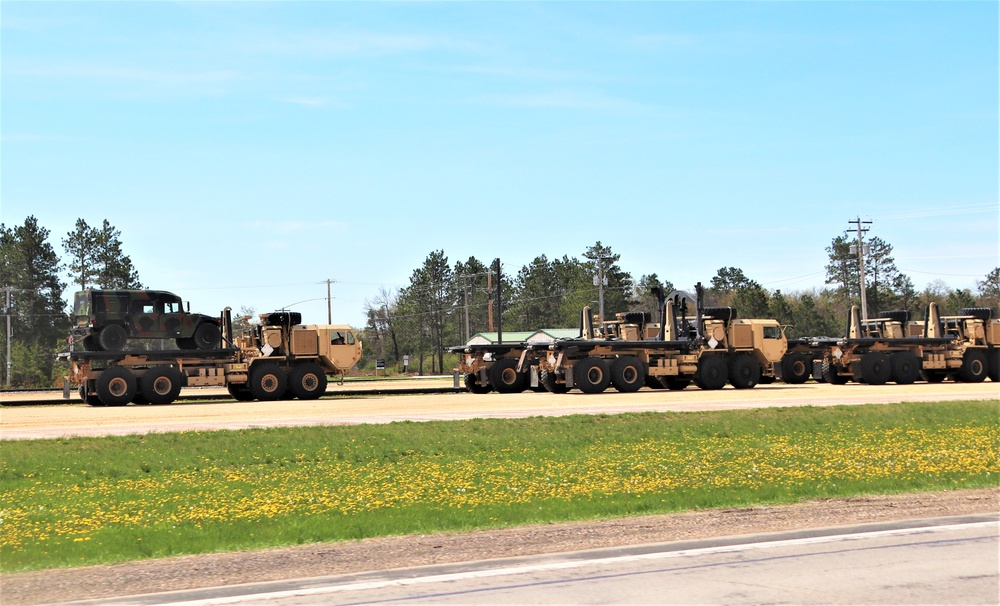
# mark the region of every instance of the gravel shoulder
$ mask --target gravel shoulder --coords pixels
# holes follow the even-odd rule
[[[759,506],[572,523],[535,525],[485,531],[404,536],[299,546],[258,551],[185,556],[110,565],[0,575],[0,602],[9,606],[42,604],[266,581],[322,576],[417,566],[682,540],[909,519],[1000,512],[1000,487],[982,489],[869,496],[856,498],[812,500],[793,505]]]

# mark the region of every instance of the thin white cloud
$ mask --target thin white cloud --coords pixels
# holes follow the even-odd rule
[[[448,37],[408,34],[394,34],[352,31],[326,31],[311,33],[298,32],[293,36],[286,36],[282,38],[274,38],[273,34],[256,42],[250,44],[250,49],[260,52],[286,54],[319,58],[332,58],[362,56],[379,56],[404,54],[437,50],[449,50],[470,49],[475,46],[464,41]]]
[[[244,79],[240,72],[233,70],[195,70],[189,71],[140,68],[110,64],[62,62],[27,61],[9,57],[5,64],[4,68],[6,77],[14,77],[59,80],[83,80],[88,82],[101,81],[109,83],[141,84],[146,86],[153,85],[163,88],[184,88],[213,86],[230,83]]]

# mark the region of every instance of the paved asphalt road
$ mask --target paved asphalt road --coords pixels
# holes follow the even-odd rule
[[[874,386],[854,383],[838,386],[822,383],[761,385],[751,390],[702,390],[692,387],[679,392],[643,389],[635,393],[608,392],[592,395],[578,393],[558,394],[528,392],[513,394],[480,394],[460,393],[363,397],[334,396],[312,401],[177,403],[163,406],[133,405],[118,407],[95,407],[77,403],[62,406],[0,406],[0,440],[131,434],[135,433],[229,429],[256,427],[382,423],[405,420],[417,421],[466,419],[476,417],[509,418],[542,415],[597,414],[662,411],[695,411],[768,407],[854,405],[873,403],[1000,399],[1000,384],[989,381],[982,383],[948,383],[935,384],[890,385]],[[449,378],[423,381],[422,386],[451,385]]]
[[[420,568],[154,595],[99,602],[110,606],[127,604],[203,606],[227,604],[286,606],[342,604],[761,604],[996,604],[1000,598],[1000,515],[996,514],[714,539]]]

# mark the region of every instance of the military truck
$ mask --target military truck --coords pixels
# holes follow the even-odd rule
[[[940,316],[937,305],[931,302],[922,321],[911,321],[907,310],[882,311],[876,318],[862,320],[858,306],[853,306],[849,315],[846,336],[842,338],[811,338],[791,340],[782,366],[787,369],[785,380],[789,382],[802,382],[808,378],[810,368],[814,377],[832,384],[845,384],[851,380],[876,386],[888,383],[911,384],[922,378],[930,382],[939,382],[949,378],[965,382],[981,382],[987,377],[1000,382],[1000,320],[991,319],[992,311],[986,308],[965,308],[956,316]]]
[[[168,404],[174,401],[184,386],[224,386],[234,398],[241,401],[291,398],[316,399],[326,392],[329,374],[346,374],[361,357],[362,344],[351,327],[344,325],[302,325],[300,313],[283,311],[260,315],[260,323],[252,325],[246,334],[233,336],[231,315],[228,307],[220,316],[224,348],[178,351],[70,351],[71,383],[78,384],[81,399],[92,405],[120,406],[130,403]]]
[[[124,351],[132,339],[172,339],[180,350],[197,349],[208,350],[220,347],[221,335],[220,318],[191,312],[185,307],[181,298],[170,292],[159,290],[85,290],[74,293],[74,301],[72,338],[83,350],[98,351]]]
[[[779,364],[787,348],[784,332],[777,320],[738,318],[734,307],[704,307],[704,290],[700,282],[696,287],[696,297],[679,290],[666,296],[661,289],[654,289],[660,304],[660,323],[654,324],[647,313],[625,313],[597,328],[588,308],[582,313],[581,338],[560,340],[547,345],[528,348],[545,350],[545,355],[538,358],[537,371],[532,370],[532,384],[536,381],[550,391],[560,393],[576,388],[585,393],[601,393],[610,386],[621,392],[633,392],[644,386],[681,390],[693,383],[703,389],[720,389],[728,383],[739,389],[754,388],[758,383],[775,381]]]

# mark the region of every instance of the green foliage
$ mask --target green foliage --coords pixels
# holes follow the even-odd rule
[[[5,571],[104,563],[170,555],[224,551],[408,533],[420,533],[781,502],[811,498],[998,485],[1000,443],[995,401],[986,401],[703,412],[547,417],[183,433],[6,442],[0,454],[0,478],[3,524],[0,528],[0,562]]]
[[[0,295],[0,301],[6,309],[8,289],[10,296],[11,328],[13,335],[11,343],[11,385],[49,385],[53,379],[53,359],[55,352],[64,346],[69,328],[69,321],[62,296],[65,285],[59,279],[60,261],[48,240],[49,232],[38,225],[34,216],[27,218],[23,224],[10,229],[0,223],[0,250],[2,257],[0,268],[0,285],[5,289]],[[5,329],[0,339],[0,359],[6,380],[7,358],[7,335]]]
[[[983,280],[977,282],[977,287],[979,294],[979,306],[992,308],[1000,316],[1000,267],[996,267],[985,276]]]

